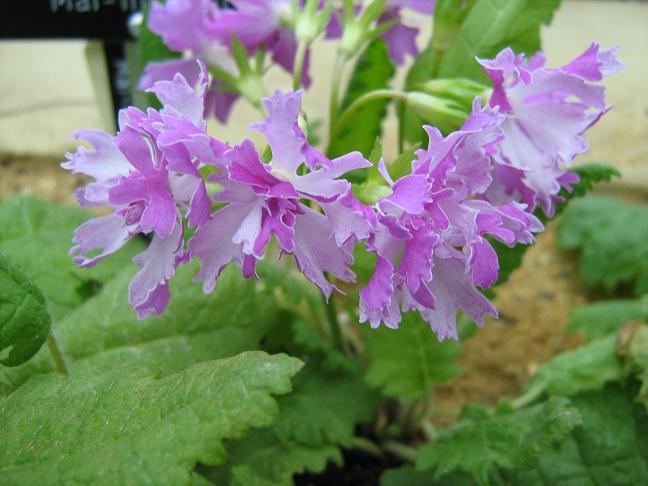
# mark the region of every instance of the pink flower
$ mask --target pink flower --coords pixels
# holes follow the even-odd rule
[[[160,81],[151,89],[165,106],[158,112],[151,109],[146,114],[133,107],[120,111],[119,132],[114,137],[102,132],[89,130],[78,132],[75,136],[94,145],[94,151],[80,147],[74,154],[67,154],[68,162],[61,164],[64,168],[93,177],[96,181],[78,191],[77,196],[81,206],[106,206],[114,210],[112,214],[91,219],[76,230],[71,254],[75,255],[74,260],[79,266],[93,266],[122,247],[126,242],[139,233],[151,234],[152,238],[149,248],[134,259],[141,269],[129,286],[129,300],[141,319],[151,314],[159,315],[165,308],[169,299],[168,282],[175,272],[175,267],[186,259],[183,241],[183,210],[191,227],[207,223],[211,204],[198,168],[203,163],[218,165],[227,147],[207,136],[205,122],[202,116],[206,86],[206,73],[202,64],[199,85],[203,88],[197,93],[179,73],[170,81]],[[194,154],[200,154],[201,160],[197,161]],[[98,248],[99,255],[90,256]]]
[[[304,134],[297,123],[300,109],[301,92],[284,94],[277,92],[274,96],[262,100],[269,114],[267,120],[251,127],[264,133],[272,150],[272,161],[266,164],[262,161],[252,142],[247,140],[225,153],[226,171],[211,178],[225,189],[214,197],[219,202],[228,204],[211,215],[210,221],[196,232],[189,244],[192,256],[202,260],[198,279],[204,280],[204,291],[212,291],[223,268],[232,261],[242,268],[245,278],[255,275],[255,261],[265,256],[265,249],[271,237],[275,235],[283,254],[293,254],[301,271],[328,297],[335,287],[325,277],[325,272],[344,281],[353,281],[354,275],[348,267],[353,262],[352,251],[355,241],[368,237],[372,224],[371,211],[364,207],[352,196],[350,183],[338,178],[348,171],[371,166],[357,151],[330,161],[307,143]],[[304,202],[308,200],[323,209],[322,214]]]
[[[428,150],[419,150],[412,164],[412,173],[393,183],[383,165],[382,171],[392,190],[392,194],[377,202],[378,225],[368,244],[368,249],[378,255],[376,269],[367,287],[360,292],[361,322],[369,321],[374,328],[382,322],[390,327],[397,327],[401,319],[401,311],[417,310],[442,340],[448,338],[457,339],[456,312],[461,309],[478,323],[483,324],[485,315],[497,315],[495,308],[475,287],[487,288],[497,281],[499,265],[496,253],[486,237],[491,236],[511,246],[520,243],[528,244],[534,241],[533,233],[542,230],[542,224],[521,205],[513,202],[498,207],[478,197],[490,185],[491,157],[494,145],[503,137],[499,127],[503,119],[491,110],[480,111],[477,99],[474,113],[461,130],[444,138],[436,128],[425,127],[430,139]]]
[[[615,59],[616,48],[600,51],[598,44],[593,44],[586,52],[565,66],[555,69],[544,67],[545,59],[540,52],[527,61],[522,54],[517,55],[508,47],[491,60],[478,59],[493,82],[493,92],[489,104],[507,116],[501,126],[505,136],[494,159],[496,163],[494,183],[488,192],[489,199],[498,201],[522,199],[532,211],[539,205],[547,215],[553,215],[556,202],[562,201],[559,195],[562,186],[568,188],[578,179],[567,170],[575,156],[587,150],[588,145],[582,134],[610,108],[605,103],[604,88],[591,83],[620,70],[623,64]]]

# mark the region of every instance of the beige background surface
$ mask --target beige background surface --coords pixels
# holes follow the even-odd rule
[[[92,76],[87,54],[87,43],[78,41],[60,42],[10,42],[0,42],[0,154],[49,156],[59,160],[65,151],[75,147],[69,135],[75,130],[88,127],[110,129],[110,114],[98,107],[105,103],[107,85],[100,72]],[[607,80],[609,103],[616,106],[588,135],[592,151],[581,156],[579,161],[605,161],[617,165],[623,172],[623,184],[648,188],[648,3],[565,0],[553,23],[543,34],[544,45],[550,65],[557,66],[569,61],[596,40],[604,46],[621,45],[620,56],[627,64],[625,71]],[[305,95],[304,108],[311,118],[325,118],[335,43],[321,42],[314,48],[311,73],[315,81],[312,89]],[[246,126],[258,118],[258,114],[243,102],[238,102],[227,127],[212,121],[210,131],[223,140],[236,142],[241,139]],[[289,86],[289,77],[275,67],[266,76],[268,91]],[[393,119],[386,122],[384,142],[387,158],[395,154],[396,126]],[[424,28],[419,40],[422,45],[429,36],[429,29]]]

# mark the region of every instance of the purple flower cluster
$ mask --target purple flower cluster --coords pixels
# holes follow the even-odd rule
[[[417,151],[408,174],[393,182],[382,160],[378,168],[390,193],[371,206],[360,204],[344,176],[349,171],[372,166],[358,151],[330,160],[308,142],[299,124],[301,92],[280,93],[262,100],[268,117],[250,128],[265,135],[272,157],[265,163],[250,139],[230,147],[207,134],[204,114],[209,95],[209,81],[205,66],[197,61],[197,91],[181,73],[166,81],[158,81],[150,88],[163,104],[163,109],[144,112],[132,107],[121,111],[117,136],[89,130],[76,134],[95,148],[79,148],[62,167],[91,176],[95,181],[77,192],[80,205],[110,207],[113,213],[92,219],[77,229],[71,254],[80,266],[93,266],[141,232],[152,237],[148,249],[134,259],[140,269],[129,286],[129,300],[140,317],[163,312],[169,300],[169,282],[178,266],[196,258],[202,262],[196,280],[202,280],[205,293],[213,290],[223,269],[233,261],[247,278],[256,276],[256,261],[265,257],[268,244],[274,236],[283,255],[292,254],[301,272],[329,298],[335,287],[335,281],[353,282],[353,249],[359,241],[376,256],[376,266],[366,287],[360,291],[360,321],[396,328],[404,311],[418,311],[441,339],[457,339],[456,314],[459,309],[481,324],[486,315],[497,316],[495,308],[480,291],[497,283],[499,268],[498,257],[490,241],[495,239],[509,246],[532,243],[543,226],[532,213],[538,206],[551,215],[561,186],[568,187],[574,179],[564,166],[587,147],[581,134],[607,110],[601,88],[591,83],[620,68],[612,50],[603,51],[595,44],[582,55],[561,69],[543,68],[544,59],[537,55],[527,62],[507,48],[493,60],[479,60],[493,80],[494,90],[488,106],[483,109],[480,98],[474,100],[472,112],[461,129],[444,137],[437,129],[426,125],[430,145]],[[209,180],[220,188],[210,196],[200,168],[211,165]],[[185,238],[185,226],[196,228],[191,238]]]
[[[213,0],[168,0],[163,4],[153,1],[148,21],[151,30],[161,36],[167,46],[173,51],[190,54],[184,59],[149,63],[139,83],[140,89],[149,89],[158,81],[171,79],[177,73],[181,73],[190,84],[197,82],[196,59],[200,60],[208,66],[214,67],[235,77],[240,74],[231,53],[233,35],[251,52],[262,46],[271,53],[274,61],[288,71],[292,72],[297,45],[294,33],[284,25],[283,19],[289,18],[291,10],[291,0],[231,0],[235,9],[220,9]],[[214,79],[206,96],[206,111],[222,121],[226,120],[238,93],[225,91],[221,80]],[[304,69],[304,86],[310,83],[306,69]]]
[[[81,206],[109,206],[113,214],[92,219],[77,229],[71,253],[79,266],[93,266],[139,233],[152,234],[150,247],[134,260],[141,268],[129,287],[130,302],[141,318],[151,314],[160,315],[169,301],[168,283],[177,266],[198,257],[202,262],[198,278],[204,281],[204,291],[211,291],[223,268],[231,262],[238,264],[246,277],[255,276],[256,261],[264,257],[267,244],[274,235],[283,254],[293,254],[303,274],[329,296],[335,287],[325,276],[325,272],[342,281],[352,281],[355,277],[349,267],[355,242],[369,237],[372,213],[352,196],[350,182],[339,178],[348,171],[369,167],[370,163],[357,151],[331,161],[309,144],[298,124],[301,93],[277,94],[263,101],[270,116],[252,127],[265,135],[272,151],[272,162],[264,163],[250,139],[232,148],[207,135],[203,112],[207,88],[205,68],[201,64],[200,89],[197,93],[180,73],[170,81],[159,81],[151,89],[165,106],[159,111],[128,108],[120,113],[119,133],[113,137],[97,131],[81,131],[76,136],[94,145],[94,151],[81,147],[63,164],[64,168],[93,177],[95,181],[79,191],[77,197]],[[218,170],[210,178],[224,188],[210,198],[199,170],[205,164]],[[188,225],[197,229],[185,245],[183,211]],[[222,207],[212,213],[212,200]],[[99,255],[90,257],[98,249]]]
[[[195,68],[197,59],[207,65],[235,78],[241,75],[232,55],[232,41],[235,36],[251,54],[261,47],[271,54],[274,62],[291,74],[294,68],[297,46],[291,0],[233,0],[229,2],[233,8],[220,9],[213,0],[166,0],[164,4],[152,1],[148,23],[151,30],[161,36],[166,45],[172,50],[184,54],[182,59],[148,63],[139,82],[139,89],[150,89],[158,80],[171,80],[176,73],[181,73],[190,84],[195,85],[199,74]],[[385,11],[376,23],[380,25],[393,21],[394,25],[381,35],[388,45],[390,55],[396,63],[403,64],[406,54],[417,55],[415,40],[419,29],[404,24],[401,17],[402,8],[409,8],[421,14],[432,15],[435,4],[435,0],[387,0]],[[223,80],[214,77],[206,96],[206,112],[223,122],[227,120],[233,104],[239,98],[239,93],[224,84]],[[327,38],[336,38],[342,34],[342,27],[337,14],[331,16],[327,31]],[[310,53],[307,49],[302,72],[302,85],[307,88],[311,82],[308,72]],[[356,8],[361,13],[363,6],[362,1]]]
[[[481,101],[477,99],[471,116],[460,130],[444,138],[436,128],[425,126],[429,139],[429,148],[418,150],[410,173],[393,183],[383,164],[381,171],[391,188],[391,194],[376,203],[378,224],[368,243],[368,249],[377,255],[376,269],[367,287],[360,292],[360,316],[362,322],[369,321],[374,328],[381,323],[396,328],[401,319],[401,311],[417,310],[442,340],[448,338],[457,339],[456,312],[460,309],[481,325],[485,315],[497,316],[495,308],[477,289],[490,287],[497,281],[499,268],[496,252],[485,237],[490,236],[510,246],[520,243],[527,244],[534,242],[533,233],[544,229],[539,219],[525,211],[525,205],[514,202],[496,205],[481,197],[492,182],[492,157],[503,138],[501,127],[503,117],[493,110],[480,108]]]
[[[398,65],[402,65],[405,61],[407,55],[417,56],[418,52],[416,41],[419,31],[418,27],[409,25],[403,21],[402,10],[407,8],[420,15],[433,16],[436,0],[386,0],[386,8],[377,20],[377,27],[381,28],[391,21],[393,26],[387,28],[380,36],[386,43],[390,58]],[[327,28],[327,38],[332,39],[340,38],[343,33],[342,22],[343,12],[341,9],[333,14]],[[361,1],[355,6],[356,15],[361,15],[369,1]]]
[[[569,190],[578,177],[567,171],[575,156],[587,150],[588,145],[581,133],[598,121],[609,108],[605,103],[604,88],[591,83],[620,70],[624,65],[615,58],[616,48],[602,50],[594,42],[584,53],[566,65],[557,69],[545,68],[545,57],[540,52],[527,61],[522,53],[517,55],[509,48],[504,49],[493,60],[478,59],[493,83],[493,93],[488,104],[506,116],[501,128],[505,137],[495,158],[494,182],[488,190],[490,200],[522,200],[532,209],[539,207],[550,217],[554,214],[556,202],[560,202],[561,185]]]

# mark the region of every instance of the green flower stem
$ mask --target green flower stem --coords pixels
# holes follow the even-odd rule
[[[62,352],[53,333],[50,333],[47,338],[47,342],[48,348],[56,369],[59,373],[65,375],[69,375],[68,369],[65,363],[65,360]]]
[[[342,114],[335,124],[331,134],[329,142],[335,139],[341,129],[353,114],[366,103],[379,99],[386,98],[405,100],[407,99],[407,93],[397,90],[383,89],[381,90],[374,90],[356,99]]]
[[[416,450],[414,447],[395,441],[386,441],[382,444],[384,449],[407,462],[414,463],[416,458]]]
[[[297,50],[293,72],[293,90],[297,90],[301,87],[303,70],[305,59],[306,54],[308,47],[307,42],[300,41],[298,45]]]
[[[530,388],[524,393],[515,399],[511,401],[511,405],[513,409],[518,410],[527,406],[533,403],[542,396],[545,390],[545,383],[538,383],[537,385]]]
[[[379,445],[372,441],[364,437],[354,436],[351,440],[351,446],[356,449],[361,450],[374,456],[379,458],[384,457],[384,452]]]
[[[337,118],[339,110],[339,91],[343,72],[347,57],[344,53],[338,51],[335,64],[333,71],[331,83],[331,88],[329,110],[329,145],[331,145],[334,127],[336,126]]]
[[[330,329],[334,344],[339,351],[345,352],[345,349],[340,326],[339,320],[337,315],[337,311],[335,303],[334,298],[330,297],[327,301],[324,297],[325,303],[325,307],[328,320],[329,321]]]

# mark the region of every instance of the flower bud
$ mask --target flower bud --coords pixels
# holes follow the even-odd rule
[[[419,86],[421,91],[439,98],[451,100],[455,102],[467,111],[471,110],[474,99],[478,96],[487,101],[490,96],[490,89],[489,87],[468,79],[433,79]]]
[[[442,98],[423,92],[411,92],[406,95],[405,103],[406,107],[411,109],[427,122],[431,123],[444,132],[448,132],[460,127],[469,115],[470,109],[466,109],[460,104],[452,99]]]

